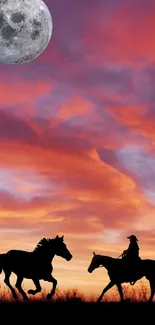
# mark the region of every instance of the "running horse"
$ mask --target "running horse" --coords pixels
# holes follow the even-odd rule
[[[68,261],[72,260],[72,255],[67,248],[64,242],[64,236],[60,237],[57,235],[54,239],[42,238],[37,245],[34,250],[30,252],[21,250],[11,250],[3,254],[0,254],[0,274],[3,270],[5,275],[4,280],[5,284],[9,287],[12,293],[13,298],[16,299],[18,298],[15,290],[10,283],[10,277],[12,272],[17,275],[17,280],[15,285],[21,294],[24,300],[28,300],[28,296],[22,288],[22,283],[24,278],[28,279],[32,279],[35,286],[35,290],[30,289],[27,293],[34,295],[42,290],[40,284],[40,280],[51,282],[53,286],[50,293],[49,292],[46,298],[49,299],[54,295],[56,288],[57,284],[57,280],[51,274],[53,270],[52,261],[55,255],[59,256],[63,258]]]
[[[100,267],[104,267],[107,270],[110,281],[106,287],[103,290],[101,294],[97,300],[97,302],[100,302],[107,291],[115,285],[116,285],[122,302],[124,300],[122,288],[121,284],[127,282],[125,283],[129,282],[130,284],[134,284],[135,282],[143,277],[146,277],[150,284],[151,293],[148,302],[152,302],[155,292],[155,260],[145,259],[143,260],[141,259],[133,264],[122,259],[114,258],[107,256],[96,254],[93,251],[93,257],[90,264],[88,268],[88,272],[91,273],[96,269]]]

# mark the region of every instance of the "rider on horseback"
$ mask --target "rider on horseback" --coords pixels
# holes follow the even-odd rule
[[[127,263],[128,267],[130,265],[131,266],[132,264],[133,268],[140,259],[141,261],[141,258],[139,256],[139,247],[137,242],[138,240],[136,236],[135,235],[131,235],[127,237],[130,241],[130,243],[127,250],[124,250],[122,254],[121,253],[122,259],[125,263],[125,264]],[[136,281],[133,275],[133,281],[130,282],[131,285],[134,285]],[[128,262],[129,264],[128,266]],[[134,268],[133,269],[134,271]]]
[[[130,241],[130,243],[127,250],[124,250],[122,254],[122,258],[132,262],[132,261],[136,261],[135,262],[140,259],[139,254],[139,247],[137,242],[138,240],[136,236],[134,235],[129,235],[131,236],[127,237]]]

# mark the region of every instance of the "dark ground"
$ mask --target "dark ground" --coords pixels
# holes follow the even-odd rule
[[[116,323],[123,324],[137,324],[146,323],[147,325],[155,321],[155,303],[150,304],[146,302],[141,303],[139,302],[126,302],[122,303],[116,302],[113,303],[109,302],[103,302],[99,304],[95,303],[73,302],[48,302],[44,301],[42,302],[12,302],[8,303],[4,302],[1,302],[0,307],[0,318],[1,324],[26,324],[24,323],[33,324],[67,324],[65,323],[72,324],[80,323],[80,325],[85,324],[112,324]]]

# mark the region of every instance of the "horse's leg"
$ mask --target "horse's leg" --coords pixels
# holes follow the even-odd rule
[[[41,291],[41,287],[40,284],[39,279],[37,279],[33,278],[32,280],[34,283],[36,287],[36,289],[34,290],[30,289],[29,291],[28,289],[28,293],[34,295],[39,292]]]
[[[23,279],[23,277],[21,276],[17,276],[17,280],[15,285],[17,289],[18,289],[22,296],[24,300],[28,300],[28,298],[25,292],[22,288],[21,286]]]
[[[117,287],[120,295],[121,301],[124,301],[123,293],[121,284],[119,283],[117,283]]]
[[[50,275],[43,279],[46,281],[53,283],[53,287],[51,291],[47,296],[46,298],[49,299],[55,294],[55,292],[57,284],[57,280],[50,274],[48,274]]]
[[[148,300],[148,302],[152,302],[153,297],[155,292],[155,282],[150,280],[149,279],[150,284],[151,294]]]
[[[9,287],[12,293],[13,298],[16,299],[18,298],[14,288],[11,286],[10,282],[10,278],[11,272],[10,271],[6,272],[5,271],[4,269],[5,275],[5,276],[4,280],[5,284]]]
[[[106,292],[115,285],[114,284],[111,280],[108,285],[104,288],[101,294],[97,300],[97,302],[100,302],[102,300],[103,296],[105,293]]]

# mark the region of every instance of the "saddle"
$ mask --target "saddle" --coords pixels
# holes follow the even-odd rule
[[[137,259],[133,259],[126,257],[128,256],[124,256],[123,255],[122,260],[125,264],[127,267],[127,268],[131,268],[134,269],[137,265],[138,262],[142,260],[141,259],[139,256]],[[130,285],[134,285],[135,284],[137,280],[134,280],[130,282]]]

